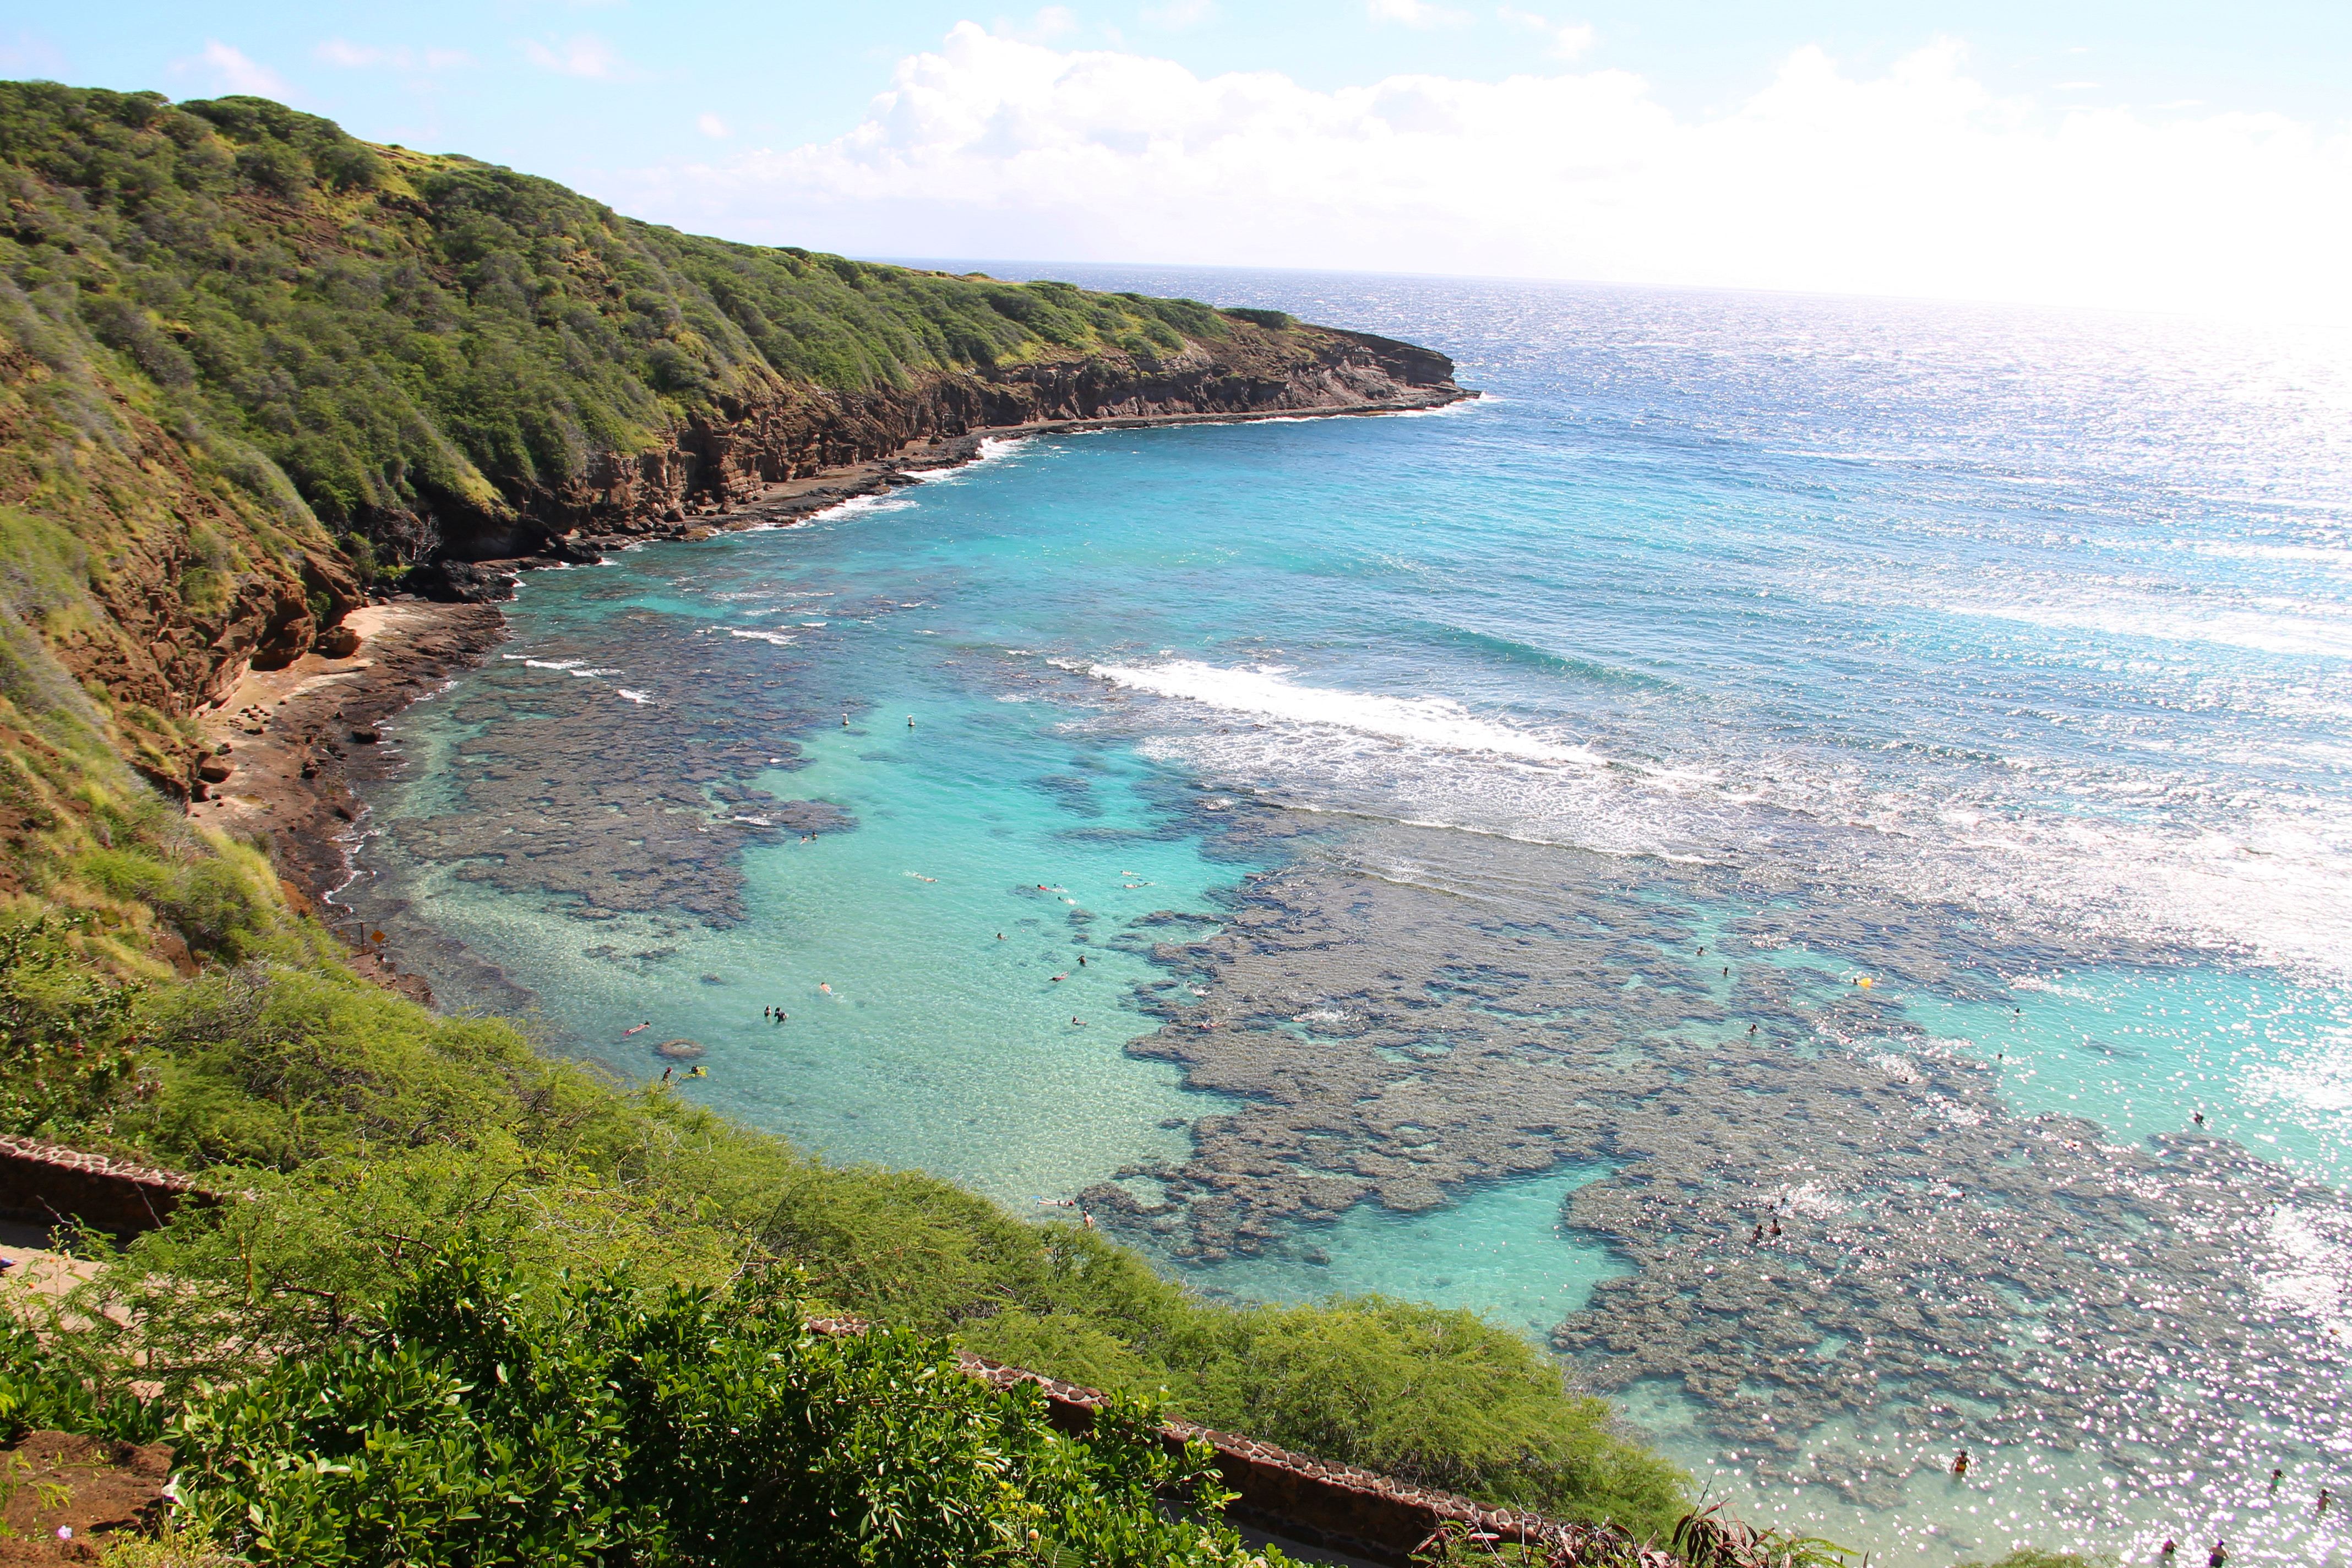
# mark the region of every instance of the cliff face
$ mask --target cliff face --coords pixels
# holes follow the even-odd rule
[[[199,743],[189,716],[230,690],[242,669],[292,660],[370,592],[406,579],[467,587],[467,563],[568,551],[567,535],[680,531],[767,488],[992,427],[1079,420],[1427,405],[1459,396],[1444,356],[1381,339],[1303,325],[1280,313],[935,273],[700,238],[627,219],[555,184],[470,161],[359,142],[331,123],[256,98],[190,102],[36,83],[0,83],[0,690],[37,706],[95,702],[116,747],[167,789],[191,782]]]
[[[891,457],[929,438],[957,438],[979,430],[1110,419],[1407,408],[1437,405],[1462,397],[1445,355],[1368,334],[1309,328],[1293,331],[1294,342],[1199,347],[1161,358],[1115,353],[1024,365],[1003,373],[947,372],[903,391],[850,394],[778,386],[698,415],[649,453],[602,453],[581,479],[558,488],[519,494],[509,516],[475,516],[465,529],[443,532],[442,553],[474,562],[562,551],[567,535],[640,531],[746,503],[771,484]]]

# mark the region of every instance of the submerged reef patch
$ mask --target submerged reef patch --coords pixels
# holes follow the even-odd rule
[[[1840,890],[1759,886],[1721,874],[1383,825],[1314,849],[1286,869],[1245,880],[1214,931],[1150,916],[1119,939],[1150,945],[1169,975],[1147,1000],[1164,1023],[1129,1051],[1181,1064],[1189,1086],[1232,1096],[1232,1108],[1197,1121],[1191,1158],[1131,1170],[1087,1195],[1110,1228],[1182,1264],[1273,1252],[1310,1260],[1320,1228],[1360,1202],[1412,1213],[1443,1206],[1467,1185],[1587,1163],[1611,1169],[1564,1203],[1563,1224],[1626,1265],[1549,1336],[1597,1392],[1649,1384],[1678,1392],[1722,1458],[1759,1480],[1822,1484],[1881,1508],[1929,1452],[2021,1442],[2137,1471],[2136,1486],[2235,1462],[2260,1404],[2296,1409],[2308,1436],[2339,1433],[2344,1352],[2314,1315],[2258,1310],[2275,1215],[2352,1237],[2341,1194],[2196,1128],[2123,1144],[2085,1119],[2014,1110],[1988,1052],[1935,1037],[1906,1012],[1906,997],[1981,999],[1998,993],[2002,935],[1925,910],[1864,905]],[[1840,949],[1869,952],[1875,984],[1853,984]]]

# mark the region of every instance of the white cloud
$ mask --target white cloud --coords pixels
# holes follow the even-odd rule
[[[1017,24],[1003,18],[998,18],[993,30],[996,36],[1033,44],[1042,44],[1074,34],[1079,27],[1077,17],[1070,8],[1061,5],[1050,5],[1038,9],[1026,24]]]
[[[256,62],[237,49],[214,38],[198,55],[173,61],[171,68],[176,72],[199,71],[208,76],[226,93],[256,95],[283,100],[291,95],[289,84],[274,71]]]
[[[638,74],[609,41],[591,34],[579,34],[554,47],[534,40],[523,40],[520,46],[526,58],[534,66],[560,74],[585,79],[610,81],[632,79]]]
[[[347,68],[389,68],[400,70],[422,69],[432,71],[469,67],[476,64],[471,56],[462,50],[427,48],[416,50],[406,46],[383,47],[354,45],[338,37],[322,43],[313,51],[316,58],[325,63]]]
[[[1426,0],[1365,0],[1367,13],[1375,21],[1395,22],[1411,27],[1427,28],[1465,26],[1471,19],[1466,14],[1431,4]]]
[[[1062,51],[1007,39],[964,23],[934,52],[906,58],[859,126],[831,142],[646,173],[628,202],[664,219],[750,237],[881,254],[1015,256],[1430,271],[2184,309],[2262,308],[2275,313],[2347,314],[2339,258],[2352,251],[2352,140],[2271,114],[2142,120],[2125,109],[2046,110],[1992,94],[1964,72],[1959,47],[1941,41],[1867,79],[1849,76],[1819,49],[1799,50],[1759,93],[1716,118],[1680,117],[1626,71],[1515,76],[1495,83],[1409,75],[1326,93],[1268,72],[1200,78],[1176,63],[1109,51]]]
[[[1556,23],[1538,14],[1521,11],[1508,5],[1498,7],[1497,16],[1507,25],[1537,31],[1550,39],[1549,54],[1560,59],[1573,59],[1589,51],[1596,40],[1596,32],[1590,25]]]
[[[1165,30],[1181,30],[1216,21],[1221,14],[1217,0],[1171,0],[1170,4],[1145,9],[1139,14],[1145,24]]]
[[[730,129],[717,114],[705,112],[698,118],[697,126],[702,134],[716,139],[727,139],[730,134]]]

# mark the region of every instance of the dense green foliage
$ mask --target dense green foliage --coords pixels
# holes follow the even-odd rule
[[[361,143],[328,121],[254,97],[189,102],[38,83],[0,83],[0,189],[12,216],[0,233],[0,296],[108,346],[117,375],[152,387],[166,421],[271,503],[310,508],[331,530],[361,530],[353,543],[407,556],[427,547],[436,511],[501,512],[517,496],[583,478],[596,453],[645,450],[686,419],[760,390],[803,384],[851,393],[905,385],[927,374],[1074,353],[1121,353],[1147,360],[1235,330],[1234,319],[1196,303],[946,275],[706,239],[625,218],[553,183],[472,161]]]
[[[360,1331],[313,1354],[193,1401],[176,1422],[185,1493],[198,1524],[257,1563],[326,1568],[424,1565],[1082,1563],[1138,1568],[1245,1563],[1253,1555],[1223,1526],[1172,1521],[1157,1505],[1164,1492],[1187,1498],[1210,1519],[1223,1498],[1206,1446],[1170,1455],[1148,1404],[1120,1403],[1080,1437],[1056,1433],[1034,1388],[999,1391],[962,1374],[945,1342],[887,1331],[829,1340],[804,1332],[795,1303],[760,1289],[644,1290],[624,1277],[524,1282],[477,1247],[431,1257]]]
[[[35,1430],[57,1430],[144,1443],[158,1439],[165,1429],[165,1408],[157,1402],[142,1400],[106,1374],[104,1367],[78,1364],[80,1345],[73,1335],[51,1336],[58,1342],[47,1343],[30,1328],[14,1321],[0,1326],[0,1443],[13,1444]]]

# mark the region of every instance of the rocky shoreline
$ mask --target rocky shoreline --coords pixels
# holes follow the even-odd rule
[[[1477,397],[1479,393],[1448,385],[1414,394],[1339,405],[1058,419],[981,427],[958,436],[913,438],[883,456],[760,486],[731,497],[717,497],[597,523],[549,542],[534,554],[470,561],[445,560],[422,564],[411,574],[410,585],[425,596],[455,602],[494,603],[512,596],[523,571],[594,563],[614,549],[656,541],[698,541],[724,532],[791,526],[850,500],[885,495],[977,458],[990,440],[1194,425],[1425,412]]]
[[[383,725],[414,702],[444,689],[455,672],[479,665],[507,635],[503,615],[491,605],[400,601],[354,609],[314,650],[274,669],[246,668],[216,703],[197,715],[209,746],[186,809],[192,822],[235,837],[268,844],[290,904],[320,918],[352,942],[353,967],[369,978],[429,1003],[430,990],[421,977],[403,972],[383,954],[382,942],[326,906],[327,896],[348,880],[365,809],[355,786],[388,776],[403,761],[396,744],[386,741]]]

